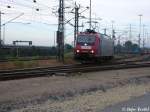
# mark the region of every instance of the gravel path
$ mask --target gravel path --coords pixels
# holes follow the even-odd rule
[[[150,112],[150,93],[148,93],[144,95],[136,98],[134,98],[128,101],[126,101],[116,105],[108,107],[103,110],[103,112]]]
[[[85,103],[83,100],[84,105],[89,102],[88,101],[88,96],[92,94],[91,98],[93,98],[93,96],[99,96],[99,93],[101,93],[100,96],[104,94],[109,93],[108,96],[111,96],[109,89],[114,88],[121,88],[127,85],[128,84],[137,84],[133,87],[138,88],[143,88],[139,94],[143,94],[145,90],[149,90],[149,89],[146,84],[150,81],[149,77],[143,77],[145,76],[149,76],[150,70],[149,68],[142,68],[140,69],[135,69],[121,70],[109,71],[90,73],[83,74],[79,73],[77,76],[69,77],[48,77],[38,78],[19,80],[0,82],[0,112],[6,112],[10,111],[19,112],[31,112],[35,111],[36,112],[67,112],[64,107],[64,103],[66,105],[70,105],[70,107],[68,106],[68,112],[78,112],[83,109],[84,111],[84,106],[82,105],[82,101],[80,102],[78,106],[78,100],[80,99],[87,99]],[[74,109],[70,111],[75,104],[77,106],[79,110],[74,111]],[[140,87],[136,87],[136,85],[142,85],[140,84],[145,84]],[[95,101],[93,100],[91,101],[94,102],[90,105],[94,105]],[[108,100],[104,100],[105,103],[109,102]],[[22,110],[22,108],[26,110],[27,108],[27,111]],[[114,95],[115,93],[118,90],[114,91]],[[94,97],[95,100],[98,97]],[[73,103],[71,103],[67,101],[71,101]],[[56,104],[60,106],[58,106],[54,105]],[[53,111],[48,111],[48,110],[52,110]],[[47,105],[49,105],[48,109]],[[112,102],[115,101],[114,99]],[[99,104],[98,102],[97,105]],[[81,108],[80,106],[81,103]],[[34,107],[33,111],[32,110]]]

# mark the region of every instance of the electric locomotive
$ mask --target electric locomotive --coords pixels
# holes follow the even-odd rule
[[[107,35],[96,32],[93,30],[88,29],[84,32],[80,32],[77,36],[76,42],[74,50],[74,56],[76,60],[82,61],[85,60],[83,61],[99,60],[107,60],[105,59],[109,60],[113,58],[114,54],[114,44],[113,39],[111,39],[109,35],[108,37]]]

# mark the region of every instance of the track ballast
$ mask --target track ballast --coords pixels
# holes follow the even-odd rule
[[[81,73],[90,72],[100,71],[109,70],[115,70],[122,69],[137,68],[146,67],[150,67],[150,62],[140,61],[125,61],[127,62],[122,62],[106,64],[102,65],[86,64],[87,65],[79,64],[72,65],[60,66],[53,67],[41,68],[26,69],[14,70],[4,71],[0,71],[0,79],[1,81],[10,80],[26,78],[40,77],[47,76],[54,76],[52,75],[59,76],[70,76],[70,73],[76,73],[83,72]]]

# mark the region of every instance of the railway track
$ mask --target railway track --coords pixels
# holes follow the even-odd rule
[[[16,58],[4,59],[0,59],[0,62],[7,62],[20,61],[27,61],[40,60],[48,60],[53,58],[53,57],[42,57],[36,58],[28,57],[24,57],[22,58],[18,58],[20,59]],[[55,59],[55,56],[54,58]]]
[[[143,60],[137,60],[133,61],[121,61],[113,62],[115,61],[109,62],[105,62],[107,63],[103,62],[100,64],[91,63],[79,64],[72,64],[61,66],[47,67],[42,67],[28,68],[22,69],[8,70],[0,70],[0,74],[7,73],[23,72],[29,71],[27,72],[32,71],[38,71],[36,70],[40,71],[39,70],[41,71],[50,69],[53,70],[64,69],[71,68],[75,68],[88,67],[99,66],[108,65],[112,65],[116,64],[114,65],[119,64],[129,63],[133,62],[131,63],[136,62],[140,62],[138,61],[143,62]]]
[[[93,65],[87,64],[86,65],[80,64],[73,65],[59,66],[53,67],[41,68],[27,69],[17,70],[1,71],[0,72],[0,81],[10,80],[26,78],[40,77],[47,76],[54,76],[52,75],[61,76],[69,76],[69,73],[73,73],[86,72],[92,72],[96,71],[113,70],[122,69],[137,68],[146,67],[150,67],[150,62],[140,61],[125,61],[127,62],[122,62],[106,64],[102,65],[97,65],[91,64]]]

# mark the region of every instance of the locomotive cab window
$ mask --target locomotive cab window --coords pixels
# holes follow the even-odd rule
[[[77,43],[80,44],[85,44],[83,43],[90,44],[94,44],[95,42],[95,38],[96,40],[95,36],[89,35],[79,35],[77,38]]]

